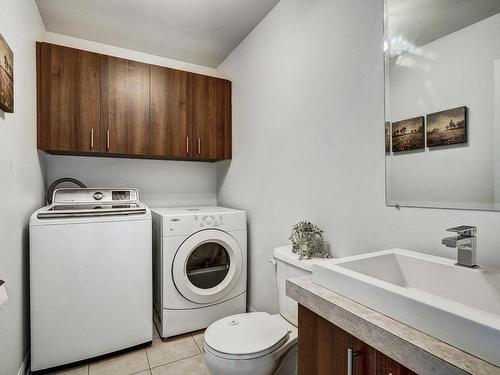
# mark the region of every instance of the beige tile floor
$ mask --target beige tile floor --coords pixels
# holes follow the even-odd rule
[[[203,331],[199,331],[165,340],[160,339],[156,328],[153,335],[153,342],[151,346],[104,359],[61,371],[49,373],[52,375],[169,375],[210,375],[203,360],[202,350],[203,338]]]

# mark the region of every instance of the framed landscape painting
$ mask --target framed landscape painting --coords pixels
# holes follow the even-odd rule
[[[424,121],[424,117],[422,116],[391,123],[392,124],[392,152],[398,152],[419,149],[423,149],[425,146]]]
[[[464,106],[426,115],[427,117],[427,146],[432,147],[467,143],[467,107]]]
[[[4,112],[8,112],[10,113],[14,112],[14,95],[13,88],[14,84],[13,71],[13,53],[4,38],[0,35],[0,107]]]
[[[385,152],[388,153],[390,152],[390,140],[391,136],[390,131],[390,122],[385,122]]]

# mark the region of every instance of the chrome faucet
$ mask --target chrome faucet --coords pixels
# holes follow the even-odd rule
[[[458,252],[457,261],[456,265],[473,268],[479,267],[476,263],[476,227],[463,225],[461,226],[455,227],[447,229],[446,231],[457,233],[457,236],[449,237],[442,239],[442,244],[448,247],[452,247],[457,248]]]

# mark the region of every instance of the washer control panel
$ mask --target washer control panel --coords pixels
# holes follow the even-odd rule
[[[139,195],[137,189],[131,189],[127,188],[123,189],[95,188],[68,188],[64,189],[57,189],[54,194],[54,203],[72,203],[113,202],[129,202],[138,201]]]
[[[102,192],[95,192],[93,195],[94,199],[97,200],[101,200],[103,197],[104,196]]]

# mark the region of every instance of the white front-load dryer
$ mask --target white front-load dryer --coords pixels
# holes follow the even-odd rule
[[[152,209],[153,221],[154,292],[155,322],[162,337],[168,337],[205,328],[222,317],[246,311],[247,249],[246,212],[220,207],[182,207],[180,208],[160,208]]]

